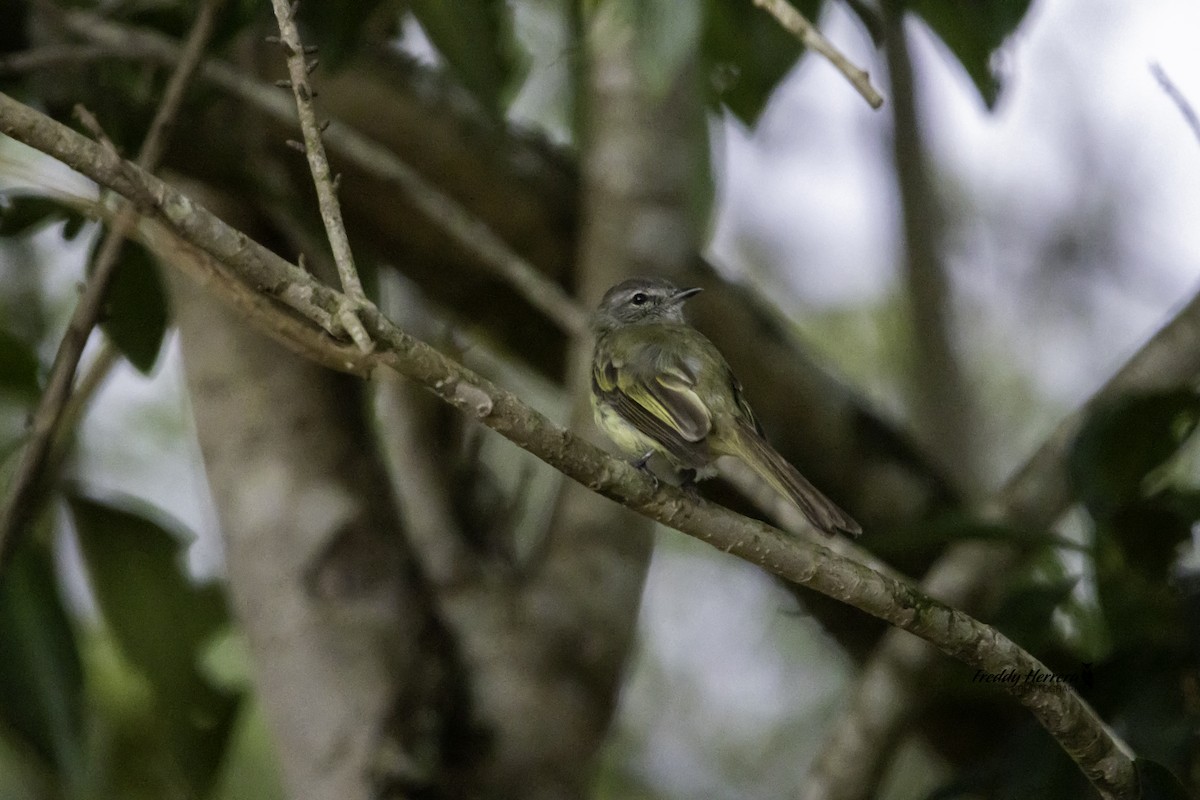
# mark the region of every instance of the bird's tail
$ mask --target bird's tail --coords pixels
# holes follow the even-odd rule
[[[738,427],[739,456],[752,470],[795,505],[815,527],[828,534],[840,531],[856,537],[861,533],[861,526],[845,512],[811,484],[751,426],[739,422]]]

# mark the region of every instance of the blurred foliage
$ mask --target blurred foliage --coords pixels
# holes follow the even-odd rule
[[[0,793],[68,798],[281,798],[271,747],[257,708],[238,665],[222,586],[196,585],[183,566],[186,535],[148,508],[73,494],[67,499],[86,573],[85,592],[63,567],[68,550],[27,536],[0,588],[0,760],[31,765],[30,770],[0,772]],[[1177,553],[1200,518],[1200,492],[1172,481],[1169,466],[1200,420],[1198,394],[1184,389],[1124,399],[1094,411],[1071,452],[1070,475],[1090,528],[1080,542],[952,514],[877,541],[883,558],[937,552],[950,542],[968,539],[1006,542],[1020,549],[1025,566],[1007,588],[993,621],[1061,674],[1077,676],[1081,692],[1139,753],[1146,798],[1180,796],[1176,778],[1197,773],[1197,659],[1200,582],[1180,579]],[[616,1],[637,17],[639,66],[650,89],[664,92],[695,59],[708,100],[751,126],[759,119],[775,88],[804,52],[800,42],[749,0],[706,0],[702,3]],[[502,118],[525,76],[526,60],[513,34],[515,4],[501,0],[367,2],[301,3],[302,19],[330,68],[352,61],[371,38],[395,36],[406,13],[422,27],[449,73],[493,115]],[[1018,715],[1011,734],[976,756],[936,797],[1083,797],[1079,771],[1030,719]],[[991,107],[1002,89],[996,53],[1029,11],[1029,0],[914,0],[906,5],[939,37]],[[127,244],[103,327],[127,359],[144,373],[153,367],[169,321],[161,281],[144,250]],[[162,68],[107,60],[86,70],[87,102],[119,145],[130,151],[141,140],[166,76]],[[22,341],[0,322],[0,393],[31,411],[40,383],[39,353],[56,343]],[[21,237],[65,220],[64,236],[77,234],[84,218],[54,200],[14,196],[0,208],[0,237]],[[114,5],[123,18],[179,38],[195,14],[195,2]],[[216,47],[257,25],[256,36],[270,29],[270,11],[254,0],[224,3]],[[76,84],[47,85],[7,78],[68,124]],[[0,53],[24,49],[27,2],[0,0]],[[547,0],[538,7],[567,19],[594,4]],[[630,796],[630,785],[608,774],[599,789],[601,796]],[[977,699],[995,688],[972,685],[968,674],[950,687]],[[825,2],[804,0],[793,5],[819,23]],[[562,67],[583,50],[578,25]],[[870,5],[855,3],[853,8],[873,28]],[[884,329],[879,348],[904,340]],[[69,605],[63,598],[82,593],[88,599]]]
[[[146,250],[133,242],[126,242],[122,249],[119,262],[108,290],[101,326],[118,350],[143,374],[148,374],[154,366],[166,332],[168,321],[166,292],[154,261]]]
[[[729,2],[725,0],[709,0],[704,4],[705,16],[701,45],[711,100],[725,106],[747,125],[754,125],[774,88],[796,62],[803,49],[798,39],[782,28],[776,20],[750,2]],[[819,0],[807,0],[795,5],[809,19],[815,19],[823,3]]]
[[[85,738],[82,667],[71,623],[59,596],[49,549],[37,541],[20,549],[0,586],[0,693],[0,720],[67,787],[79,787],[85,779]]]
[[[9,332],[0,329],[0,393],[10,393],[22,399],[29,400],[36,398],[39,390],[39,363],[35,353],[29,344]]]
[[[1022,21],[1030,5],[1030,0],[977,0],[967,3],[956,0],[909,0],[907,6],[911,11],[921,17],[941,40],[967,72],[988,108],[994,107],[1002,88],[1002,74],[997,70],[996,55],[1000,47]]]
[[[505,0],[464,0],[451,4],[436,0],[408,0],[408,8],[464,87],[470,90],[490,112],[500,117],[525,74],[526,62],[512,36],[512,8]]]
[[[83,216],[58,201],[48,198],[18,195],[13,197],[3,198],[4,202],[0,207],[0,236],[9,237],[24,236],[61,221],[65,221],[64,237],[69,240],[74,238],[80,230],[84,221]]]
[[[927,559],[942,551],[949,544],[968,540],[989,541],[1008,544],[1020,550],[1043,549],[1049,545],[1064,549],[1084,549],[1080,545],[1051,531],[1023,528],[1014,525],[983,520],[962,511],[949,511],[927,521],[916,522],[899,527],[880,539],[874,550],[884,559],[897,563],[901,561]]]
[[[298,19],[304,26],[302,34],[306,42],[319,47],[320,57],[327,67],[337,69],[353,56],[368,24],[381,5],[380,0],[363,0],[354,3],[336,2],[302,3],[297,10]],[[268,4],[262,4],[264,18],[273,20]]]
[[[1187,798],[1183,783],[1200,770],[1200,637],[1194,610],[1200,602],[1200,579],[1178,564],[1182,550],[1200,519],[1197,491],[1165,477],[1193,434],[1200,409],[1200,393],[1188,388],[1124,396],[1092,410],[1068,454],[1074,493],[1087,512],[1091,535],[1082,567],[1069,567],[1071,558],[1046,546],[1028,552],[1024,567],[1008,585],[1002,603],[990,622],[1038,656],[1054,674],[1066,677],[1139,756],[1138,770],[1144,781],[1142,798]],[[974,765],[929,796],[930,800],[956,798],[1084,797],[1089,791],[1077,768],[1031,718],[1017,720],[1018,733],[1010,740],[981,743]],[[955,681],[980,694],[995,691],[963,674]]]
[[[135,786],[156,777],[172,786],[184,787],[186,796],[205,797],[219,768],[241,698],[212,683],[199,669],[200,654],[218,630],[229,624],[223,593],[217,586],[194,586],[184,572],[180,537],[140,509],[105,503],[75,495],[68,500],[93,591],[106,626],[124,658],[147,680],[153,699],[155,741],[166,748],[165,758],[151,769],[153,773],[132,782]]]
[[[61,599],[50,548],[37,538],[24,540],[0,586],[0,734],[6,748],[37,764],[31,774],[48,783],[52,797],[85,798],[240,797],[239,786],[258,785],[262,797],[280,797],[261,722],[248,729],[240,682],[221,679],[220,674],[239,667],[214,667],[207,661],[229,662],[230,654],[211,654],[214,638],[230,626],[222,586],[196,584],[187,576],[182,559],[185,536],[150,510],[128,501],[113,503],[72,495],[70,505],[91,593],[98,607],[100,625],[86,613],[76,621]],[[20,790],[20,774],[0,776],[0,796]],[[256,777],[223,777],[236,763]],[[246,754],[253,756],[253,767],[247,770]]]
[[[1145,480],[1175,453],[1182,443],[1191,435],[1200,419],[1200,396],[1188,388],[1176,391],[1123,397],[1094,411],[1087,426],[1078,437],[1069,465],[1072,480],[1079,497],[1094,517],[1105,519],[1114,517],[1126,506],[1143,496]]]

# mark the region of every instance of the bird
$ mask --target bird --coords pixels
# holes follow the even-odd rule
[[[683,304],[702,290],[698,288],[681,289],[666,279],[639,277],[625,280],[608,289],[592,316],[590,326],[595,338],[591,378],[591,401],[596,425],[638,468],[647,469],[651,459],[660,456],[687,484],[716,474],[715,460],[722,455],[738,458],[801,511],[812,525],[828,535],[840,532],[857,537],[862,526],[817,489],[768,443],[733,371],[714,343],[686,321]]]

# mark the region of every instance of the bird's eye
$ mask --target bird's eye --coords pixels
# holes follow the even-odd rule
[[[631,296],[630,302],[637,307],[643,305],[650,299],[647,294],[639,292]]]

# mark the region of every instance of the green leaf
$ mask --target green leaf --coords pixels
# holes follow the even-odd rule
[[[1143,494],[1145,478],[1174,454],[1195,429],[1200,417],[1200,394],[1189,388],[1151,393],[1126,395],[1092,411],[1072,446],[1068,461],[1068,469],[1075,491],[1094,517],[1106,517]]]
[[[35,232],[47,226],[63,220],[82,220],[81,216],[58,201],[38,196],[18,196],[7,198],[7,202],[0,206],[0,236],[20,236]]]
[[[143,374],[149,373],[156,362],[167,327],[167,298],[156,265],[145,249],[131,242],[127,242],[106,298],[106,313],[101,327],[125,357]]]
[[[1184,489],[1168,488],[1153,494],[1152,503],[1157,507],[1170,512],[1190,525],[1200,524],[1200,489]]]
[[[242,712],[232,734],[228,752],[220,777],[209,800],[243,800],[248,797],[257,800],[286,800],[287,796],[283,788],[274,741],[260,705],[249,701],[244,704]]]
[[[632,0],[636,39],[635,57],[642,85],[647,88],[654,99],[664,97],[676,83],[684,66],[699,49],[703,18],[703,10],[699,3],[671,0]]]
[[[774,18],[750,2],[730,2],[726,0],[707,0],[704,9],[702,44],[702,59],[711,103],[726,106],[747,125],[754,125],[765,106],[768,98],[783,77],[797,61],[803,50],[801,43],[794,35],[784,30]],[[818,19],[822,0],[806,0],[793,4],[810,20]]]
[[[988,521],[960,512],[945,512],[932,518],[904,526],[890,533],[886,542],[881,540],[877,545],[877,554],[884,558],[910,556],[915,553],[936,553],[954,543],[970,540],[1001,542],[1024,548],[1051,547],[1072,550],[1082,550],[1086,548],[1051,531],[1025,528]]]
[[[1191,796],[1176,776],[1166,767],[1161,764],[1146,758],[1135,758],[1134,765],[1138,780],[1138,800],[1192,800]]]
[[[1022,21],[1030,5],[1030,0],[973,0],[967,3],[960,0],[910,0],[907,7],[920,16],[946,45],[968,73],[988,108],[993,108],[1002,87],[1000,78],[993,69],[993,55]]]
[[[242,704],[242,695],[215,688],[206,683],[196,683],[184,702],[166,702],[167,742],[172,758],[187,782],[194,789],[194,796],[202,797],[208,795],[214,784],[229,746]]]
[[[497,116],[501,116],[511,90],[523,75],[527,65],[521,56],[512,32],[512,10],[506,0],[461,0],[450,4],[442,0],[409,0],[409,8],[429,38],[463,85],[474,94],[487,109]]]
[[[68,499],[91,584],[105,621],[125,655],[163,695],[168,696],[198,676],[198,653],[207,640],[228,620],[221,593],[213,586],[195,586],[184,573],[181,543],[186,537],[148,508],[127,500],[115,505],[73,494]]]
[[[320,58],[323,66],[335,70],[352,58],[358,48],[364,32],[382,0],[356,0],[356,2],[319,2],[301,3],[297,15],[303,26],[301,31],[305,44],[313,44],[319,47]]]
[[[876,47],[882,46],[884,42],[884,22],[880,9],[873,5],[871,0],[846,0],[846,4],[858,19],[870,37]]]
[[[1051,624],[1052,615],[1071,595],[1079,580],[1078,576],[1064,575],[1047,581],[1024,581],[1008,589],[1000,606],[991,622],[1004,633],[1032,651],[1037,652],[1057,641],[1057,635]]]
[[[212,37],[208,48],[210,52],[220,52],[239,34],[262,19],[263,5],[260,0],[227,0],[220,4],[214,23]],[[319,5],[334,5],[329,3],[323,3]],[[354,3],[355,7],[364,3]]]
[[[40,390],[38,378],[39,363],[32,347],[22,340],[0,328],[0,392],[8,392],[24,398],[35,398]]]
[[[126,500],[117,505],[72,494],[68,499],[90,581],[106,625],[126,659],[142,673],[154,690],[163,739],[176,774],[184,779],[195,797],[206,795],[219,767],[240,702],[240,695],[213,686],[204,676],[200,664],[202,652],[218,631],[229,624],[223,593],[214,585],[194,586],[183,569],[183,534],[149,509]]]
[[[1148,498],[1129,501],[1114,511],[1098,529],[1098,535],[1111,536],[1121,548],[1125,565],[1142,573],[1150,581],[1161,581],[1164,585],[1169,581],[1172,568],[1177,559],[1180,546],[1191,539],[1192,529],[1197,519],[1195,514],[1179,513],[1188,502],[1186,493],[1178,493],[1173,490],[1166,490]]]
[[[716,179],[713,167],[711,134],[706,114],[701,109],[693,122],[695,134],[688,140],[696,145],[695,155],[687,160],[692,164],[687,194],[689,215],[697,230],[706,230],[712,227],[714,205],[716,196]]]
[[[84,775],[85,745],[83,718],[83,673],[72,628],[58,593],[58,587],[49,550],[35,541],[29,541],[17,550],[0,583],[0,683],[0,715],[7,727],[22,737],[38,755],[54,766],[53,772],[68,786],[77,784]]]
[[[83,230],[87,221],[84,216],[77,214],[72,214],[67,217],[62,232],[63,238],[67,241],[74,241]]]
[[[29,4],[20,0],[0,0],[0,19],[5,19],[5,24],[0,27],[0,54],[9,54],[28,49],[30,45],[29,30],[28,22],[31,10]]]

